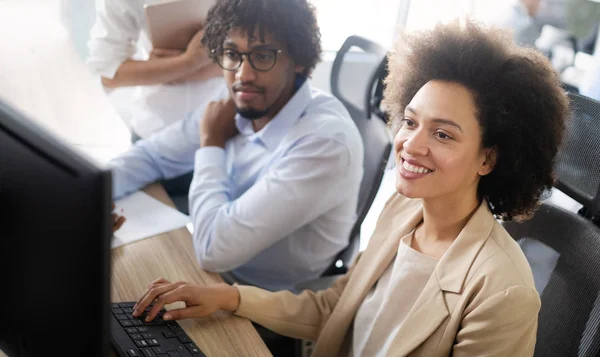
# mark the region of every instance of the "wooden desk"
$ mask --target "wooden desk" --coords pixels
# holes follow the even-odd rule
[[[112,250],[112,278],[111,301],[116,302],[137,300],[146,289],[149,283],[160,277],[173,281],[184,281],[193,283],[206,284],[222,282],[218,274],[205,272],[198,266],[195,258],[190,234],[185,227],[167,233],[116,248]],[[271,354],[248,319],[242,318],[223,312],[219,312],[208,318],[182,320],[178,322],[208,357],[235,356],[271,356]],[[166,204],[174,206],[161,185],[154,184],[145,189],[146,193]],[[116,352],[110,351],[110,357],[117,357]],[[7,357],[1,350],[0,357]],[[173,303],[166,308],[177,306]]]
[[[205,272],[198,265],[195,257],[190,234],[186,228],[182,228],[167,233],[126,245],[112,250],[112,287],[111,298],[113,302],[137,300],[146,289],[149,283],[160,277],[173,281],[183,281],[204,284],[223,282],[218,274]],[[180,324],[207,356],[270,356],[270,353],[249,320],[223,312],[219,312],[211,317],[202,319],[194,319],[182,320]],[[174,206],[161,185],[151,185],[145,191],[152,196],[166,204]],[[114,352],[110,356],[117,356]]]

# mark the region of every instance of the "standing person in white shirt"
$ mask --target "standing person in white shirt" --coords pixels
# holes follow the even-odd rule
[[[113,174],[113,197],[117,198],[157,180],[172,178],[194,168],[194,176],[189,193],[190,213],[194,227],[193,242],[197,260],[202,268],[221,273],[227,282],[241,282],[273,290],[291,289],[299,282],[319,277],[331,264],[338,253],[347,246],[350,231],[354,223],[363,166],[363,148],[361,136],[343,104],[331,95],[312,88],[308,79],[321,55],[320,35],[313,7],[305,0],[220,0],[208,15],[203,42],[211,51],[211,58],[222,67],[231,98],[209,104],[206,111],[200,111],[144,140],[109,163]]]
[[[512,30],[514,41],[521,46],[535,47],[535,42],[539,37],[541,33],[541,25],[535,21],[535,17],[539,11],[541,0],[503,0],[503,5],[501,9],[496,8],[491,11],[487,22],[500,27]]]
[[[102,84],[107,88],[137,86],[134,96],[131,123],[134,136],[146,138],[158,130],[174,122],[182,119],[192,111],[216,98],[215,93],[222,93],[225,87],[220,68],[209,60],[207,51],[201,44],[202,32],[198,33],[190,42],[185,52],[174,50],[153,48],[149,40],[144,12],[144,5],[160,2],[157,0],[96,0],[96,21],[92,29],[89,44],[90,55],[87,61],[92,70],[101,76]]]
[[[130,121],[133,142],[145,138],[174,122],[181,120],[195,110],[203,111],[208,103],[222,97],[226,92],[226,86],[220,68],[210,60],[208,53],[201,42],[203,32],[199,31],[191,40],[186,51],[153,48],[149,40],[148,29],[144,14],[144,5],[160,2],[157,0],[96,0],[96,21],[91,31],[88,64],[94,72],[101,76],[102,83],[109,91],[114,88],[135,86]],[[170,197],[187,195],[192,176],[190,171],[163,183]],[[177,207],[187,214],[187,204],[184,199],[175,202],[183,201]]]

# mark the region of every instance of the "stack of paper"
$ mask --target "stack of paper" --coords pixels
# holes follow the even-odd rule
[[[166,232],[183,227],[190,222],[190,218],[177,210],[162,203],[143,192],[139,191],[114,202],[116,207],[115,212],[125,217],[126,221],[114,234],[112,244],[112,248],[114,248],[139,240],[151,237]]]

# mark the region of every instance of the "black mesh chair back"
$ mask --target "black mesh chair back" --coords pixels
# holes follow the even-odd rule
[[[535,357],[595,357],[600,355],[600,228],[584,217],[558,207],[543,203],[532,219],[521,223],[509,222],[502,224],[513,238],[519,242],[532,268],[536,286],[542,301],[539,317]]]
[[[381,78],[382,63],[385,59],[386,50],[377,44],[357,36],[350,36],[344,43],[338,52],[332,66],[331,79],[331,91],[345,106],[359,130],[363,141],[364,149],[364,171],[359,194],[356,222],[352,230],[348,247],[343,250],[334,261],[333,265],[323,275],[341,274],[345,272],[358,250],[360,241],[360,227],[376,195],[381,183],[391,148],[391,135],[383,117],[378,117],[371,106],[373,102],[372,95]]]
[[[571,112],[571,117],[567,124],[563,146],[558,153],[555,168],[557,179],[556,187],[584,206],[588,211],[588,217],[600,214],[600,102],[577,94],[569,93]]]

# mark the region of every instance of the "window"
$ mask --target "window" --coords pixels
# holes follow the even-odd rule
[[[322,36],[322,43],[324,51],[337,51],[348,36],[357,35],[367,38],[384,46],[390,47],[395,36],[396,26],[401,2],[406,0],[371,0],[367,1],[327,0],[311,0],[317,11],[317,16]]]

